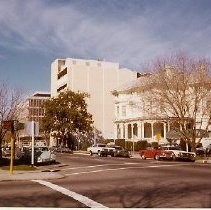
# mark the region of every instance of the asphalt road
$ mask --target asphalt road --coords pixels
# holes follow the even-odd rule
[[[211,164],[203,164],[187,162],[160,161],[136,159],[103,157],[78,155],[58,154],[57,158],[60,164],[40,167],[40,169],[46,169],[46,167],[52,170],[58,170],[52,173],[62,173],[65,177],[61,179],[30,181],[20,181],[0,182],[0,207],[67,207],[71,208],[84,207],[141,208],[139,207],[185,208],[189,207],[204,208],[211,207]]]

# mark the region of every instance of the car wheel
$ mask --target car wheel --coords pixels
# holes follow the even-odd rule
[[[93,154],[91,150],[89,153],[90,153],[90,156],[94,155]]]
[[[102,156],[100,151],[98,151],[98,156],[101,157]]]
[[[141,157],[143,160],[146,160],[146,158],[144,154],[142,154]]]
[[[176,161],[176,156],[174,154],[172,157],[173,161]]]
[[[160,160],[160,157],[157,153],[154,157],[155,160]]]

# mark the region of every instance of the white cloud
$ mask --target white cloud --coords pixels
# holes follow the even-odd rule
[[[77,5],[65,3],[63,4],[47,4],[46,1],[36,0],[27,1],[7,0],[0,3],[0,45],[21,50],[35,50],[56,55],[67,55],[68,57],[79,56],[85,58],[103,58],[107,60],[118,62],[122,65],[138,69],[140,64],[161,54],[179,49],[183,49],[191,52],[198,49],[202,53],[209,54],[211,49],[207,47],[211,31],[210,27],[202,28],[198,28],[198,25],[192,25],[190,21],[192,16],[185,18],[180,17],[183,13],[183,9],[179,12],[173,9],[171,3],[166,5],[162,4],[159,9],[154,5],[147,5],[142,10],[142,4],[138,12],[136,6],[131,4],[128,11],[132,14],[126,16],[120,12],[117,14],[110,14],[107,10],[107,17],[96,13],[96,8],[91,11],[87,12],[83,10]],[[121,5],[125,7],[123,11],[127,13],[127,5]],[[201,24],[202,18],[198,23],[196,19],[195,24]],[[120,0],[118,6],[122,3]]]

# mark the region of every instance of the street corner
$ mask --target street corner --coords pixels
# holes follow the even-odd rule
[[[197,160],[196,163],[209,164],[211,164],[211,159],[204,159],[200,160]]]
[[[16,181],[33,180],[46,180],[59,179],[64,178],[64,175],[58,173],[58,171],[47,171],[29,172],[13,172],[13,174],[11,174],[7,171],[2,171],[4,170],[0,171],[0,182],[3,181]]]

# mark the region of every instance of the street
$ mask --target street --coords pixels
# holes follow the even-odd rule
[[[167,208],[178,208],[189,207],[200,208],[211,207],[211,184],[210,180],[211,174],[211,164],[204,164],[188,162],[159,161],[128,158],[122,158],[102,157],[71,154],[57,154],[57,159],[60,164],[45,166],[41,166],[38,168],[44,171],[48,169],[55,173],[63,174],[65,178],[48,180],[14,181],[8,181],[0,182],[0,207],[70,207],[68,208],[88,207],[132,208],[148,207]]]

